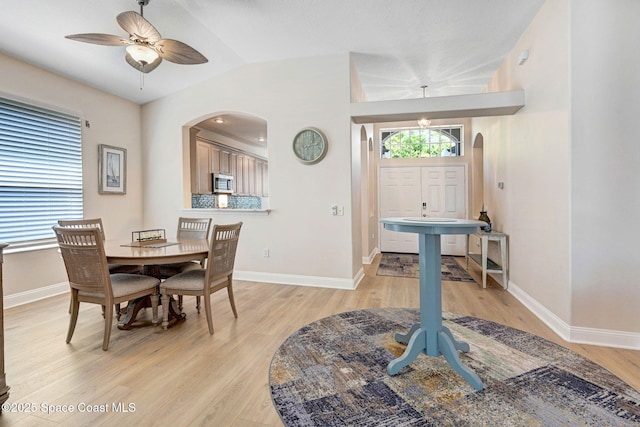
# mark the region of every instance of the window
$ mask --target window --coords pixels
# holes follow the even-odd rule
[[[59,219],[81,219],[83,215],[81,131],[80,118],[11,100],[0,98],[0,241],[22,244],[28,244],[51,240],[55,237],[51,228]]]
[[[432,157],[461,156],[463,143],[462,136],[464,134],[462,125],[456,125],[454,126],[435,126],[424,129],[420,128],[386,129],[381,129],[381,158],[417,158]]]

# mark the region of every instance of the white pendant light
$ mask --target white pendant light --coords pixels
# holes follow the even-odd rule
[[[431,122],[430,120],[425,117],[418,120],[418,126],[419,124],[420,128],[425,129],[429,127]],[[423,100],[426,96],[426,88],[429,86],[425,85],[422,85],[421,87],[423,91]]]
[[[418,120],[418,125],[421,127],[419,128],[425,129],[429,127],[431,122],[429,119],[425,118],[422,118]]]

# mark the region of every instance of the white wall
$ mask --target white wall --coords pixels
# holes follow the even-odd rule
[[[137,105],[0,54],[0,96],[7,96],[72,113],[90,122],[90,128],[83,128],[83,152],[84,214],[87,218],[102,217],[107,235],[113,238],[128,238],[131,231],[142,226],[142,188],[140,132],[141,108]],[[56,249],[50,249],[12,254],[10,246],[5,257],[3,281],[5,297],[22,293],[66,281],[66,272]],[[98,147],[99,143],[127,148],[127,194],[123,196],[98,194]],[[131,79],[137,79],[138,75],[132,72]]]
[[[482,132],[484,161],[484,202],[494,228],[509,233],[509,253],[510,282],[566,324],[571,323],[570,254],[570,182],[569,87],[569,4],[567,0],[549,0],[543,6],[490,82],[488,92],[525,89],[526,106],[513,116],[479,119],[473,119],[474,135]],[[523,66],[518,65],[518,57],[523,49],[529,49],[529,58]],[[500,181],[504,182],[504,190],[497,189]]]
[[[563,337],[569,340],[640,348],[640,289],[637,285],[640,269],[640,254],[637,250],[640,228],[633,224],[640,211],[640,189],[637,184],[637,160],[640,156],[635,122],[640,114],[639,54],[635,45],[640,35],[635,19],[640,13],[640,2],[629,0],[548,0],[488,85],[488,91],[525,88],[526,106],[513,117],[474,119],[474,133],[481,132],[484,138],[484,192],[490,215],[496,227],[510,234],[510,278],[512,289]],[[529,49],[529,58],[523,66],[517,66],[517,59],[522,49]],[[497,188],[498,181],[505,181],[504,191]]]
[[[637,243],[640,239],[640,227],[635,224],[640,215],[640,188],[638,175],[640,155],[637,120],[640,115],[640,53],[638,49],[640,2],[633,0],[593,0],[588,2],[572,0],[570,16],[571,24],[571,78],[572,198],[571,251],[572,299],[573,303],[572,324],[590,328],[613,329],[640,333],[640,254]]]
[[[237,111],[265,118],[268,127],[269,191],[270,215],[230,214],[213,215],[214,222],[244,221],[244,225],[237,254],[236,271],[261,273],[263,278],[277,275],[294,277],[301,282],[312,282],[317,278],[351,281],[356,276],[361,260],[359,244],[357,250],[358,263],[354,262],[354,246],[352,241],[351,178],[351,129],[349,115],[349,55],[337,55],[248,65],[143,107],[144,199],[145,226],[172,229],[188,201],[183,178],[188,177],[188,162],[181,129],[216,111]],[[310,126],[319,127],[327,135],[329,142],[328,154],[319,164],[309,166],[298,162],[292,152],[292,138],[303,128]],[[335,204],[344,206],[344,216],[332,216],[330,207]],[[265,259],[262,254],[263,248],[269,248],[270,256]]]

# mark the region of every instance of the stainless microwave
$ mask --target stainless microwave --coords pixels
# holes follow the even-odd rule
[[[220,174],[215,172],[212,176],[212,183],[213,193],[233,194],[234,190],[234,177],[230,175]]]

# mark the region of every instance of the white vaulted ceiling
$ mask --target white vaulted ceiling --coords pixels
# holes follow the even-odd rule
[[[76,42],[63,38],[69,34],[96,32],[127,36],[115,20],[120,11],[139,10],[136,0],[0,0],[0,52],[105,91],[141,104],[157,99],[245,64],[312,56],[351,53],[368,101],[422,98],[421,84],[428,85],[427,96],[443,96],[479,93],[540,8],[544,0],[206,0],[152,0],[144,9],[144,17],[152,23],[163,37],[183,41],[207,56],[209,62],[202,65],[179,65],[164,61],[156,70],[144,75],[144,88],[140,90],[140,73],[124,62],[124,47],[101,46]]]

